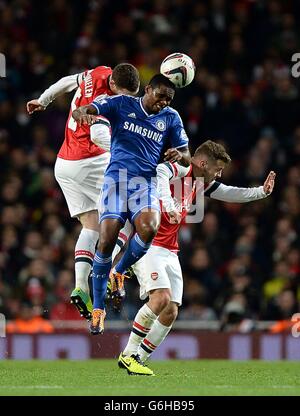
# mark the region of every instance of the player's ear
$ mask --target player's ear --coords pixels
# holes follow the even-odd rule
[[[150,93],[152,88],[151,85],[146,85],[145,88],[145,93],[148,94]]]
[[[115,82],[111,77],[109,80],[109,86],[112,92],[115,92],[116,88],[116,86]]]

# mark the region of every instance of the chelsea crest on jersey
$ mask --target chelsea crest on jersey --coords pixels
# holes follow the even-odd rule
[[[142,98],[137,98],[124,95],[120,95],[98,100],[94,100],[92,104],[97,110],[98,114],[105,116],[110,122],[112,128],[111,161],[106,173],[113,173],[120,169],[126,168],[129,176],[156,177],[156,167],[159,162],[163,150],[167,148],[182,148],[188,146],[188,138],[185,132],[182,121],[177,111],[168,106],[156,114],[148,114],[144,108],[142,102]]]

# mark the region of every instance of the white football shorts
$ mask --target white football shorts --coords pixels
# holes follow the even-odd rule
[[[182,304],[183,288],[183,280],[181,266],[177,254],[176,254],[165,248],[157,246],[151,246],[146,254],[136,263],[132,266],[140,285],[140,298],[143,300],[147,298],[149,292],[154,289],[169,288],[171,291],[171,301],[175,302],[180,305]]]
[[[98,210],[100,194],[100,190],[103,185],[103,178],[110,159],[110,152],[106,152],[94,157],[78,160],[67,160],[57,157],[54,170],[55,177],[61,188],[67,203],[71,217],[76,217],[80,214],[94,210]]]

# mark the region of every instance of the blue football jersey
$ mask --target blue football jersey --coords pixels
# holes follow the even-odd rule
[[[144,108],[142,102],[142,98],[133,97],[125,95],[119,95],[110,97],[95,99],[91,104],[96,108],[98,113],[106,117],[110,122],[112,130],[111,145],[111,160],[105,174],[114,177],[116,180],[120,169],[127,169],[127,175],[129,178],[138,176],[147,178],[156,177],[156,168],[160,160],[161,154],[164,149],[172,147],[179,148],[188,146],[188,138],[184,129],[182,121],[177,111],[170,107],[166,107],[157,114],[148,114]]]

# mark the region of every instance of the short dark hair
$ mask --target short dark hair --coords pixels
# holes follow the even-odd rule
[[[196,157],[200,155],[200,154],[204,154],[208,157],[213,160],[221,160],[225,163],[228,164],[232,161],[230,157],[226,151],[223,145],[219,143],[217,143],[211,140],[207,140],[199,146],[196,150],[194,154],[194,157]]]
[[[175,86],[168,78],[161,74],[157,74],[153,76],[149,82],[149,86],[150,85],[153,87],[151,88],[156,88],[160,86],[161,85],[163,85],[169,88],[172,88],[175,92]]]
[[[136,67],[131,64],[127,63],[121,63],[116,66],[113,70],[111,75],[112,79],[115,83],[118,88],[123,88],[133,93],[136,93],[139,87],[140,82],[139,77],[139,73]]]

